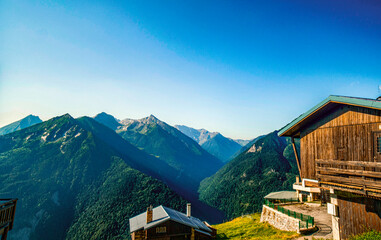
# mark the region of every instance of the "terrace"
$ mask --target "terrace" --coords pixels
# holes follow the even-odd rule
[[[326,160],[316,159],[316,175],[322,188],[331,188],[339,190],[343,190],[364,195],[371,195],[381,197],[381,162],[352,161],[334,160]]]
[[[279,229],[289,231],[295,231],[304,235],[307,236],[332,239],[332,226],[331,217],[327,212],[327,207],[321,205],[320,201],[303,203],[296,197],[296,191],[292,197],[288,196],[293,192],[285,191],[281,192],[272,193],[265,197],[261,220],[269,223]],[[284,196],[279,199],[273,198],[277,196]]]

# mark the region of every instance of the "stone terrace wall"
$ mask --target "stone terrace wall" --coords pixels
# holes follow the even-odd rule
[[[260,221],[263,222],[267,222],[271,225],[278,229],[286,231],[294,231],[299,233],[299,220],[282,213],[265,205],[263,205],[263,207]]]

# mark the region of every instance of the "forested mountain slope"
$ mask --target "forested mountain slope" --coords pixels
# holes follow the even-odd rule
[[[277,132],[272,132],[254,143],[251,147],[228,163],[214,175],[202,181],[199,189],[200,199],[208,204],[226,212],[228,218],[233,218],[245,213],[257,212],[261,210],[264,196],[271,192],[289,189],[292,189],[292,184],[295,180],[295,177],[298,172],[292,146],[289,139],[277,137]]]
[[[201,180],[214,174],[223,164],[220,160],[210,154],[206,151],[193,140],[175,128],[161,121],[152,115],[148,117],[138,120],[134,120],[122,121],[123,125],[116,130],[117,133],[135,146],[156,157],[170,166],[176,169],[195,181],[198,184]]]
[[[3,185],[0,189],[0,198],[19,197],[14,228],[10,233],[10,239],[124,239],[129,238],[128,227],[128,218],[145,210],[150,204],[155,205],[164,204],[170,207],[183,211],[186,202],[163,183],[130,167],[129,163],[133,163],[133,157],[129,158],[108,145],[105,141],[97,137],[95,132],[88,130],[83,120],[79,121],[74,119],[68,114],[19,131],[0,137],[0,181]]]

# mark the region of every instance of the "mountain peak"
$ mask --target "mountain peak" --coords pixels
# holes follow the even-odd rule
[[[157,118],[152,114],[148,117],[149,120],[153,120],[156,121],[160,119]]]
[[[157,118],[153,115],[151,113],[151,115],[147,117],[140,120],[141,121],[144,123],[161,123],[162,121]]]
[[[120,125],[121,127],[120,121],[118,120],[113,116],[104,112],[102,112],[98,114],[94,117],[94,121],[95,120],[100,123],[112,129],[112,130],[116,130]]]
[[[24,119],[29,118],[36,118],[40,119],[37,115],[29,114],[29,115],[24,118]]]
[[[67,113],[63,115],[60,117],[62,118],[75,119],[68,113]]]
[[[25,124],[28,125],[42,122],[42,120],[37,116],[31,114],[22,119],[20,121],[21,124]]]
[[[100,112],[102,113],[99,113],[93,118],[98,117],[113,117],[113,116],[105,112]]]
[[[1,128],[0,129],[0,135],[4,135],[12,132],[26,128],[31,126],[35,124],[41,123],[43,121],[37,116],[35,116],[31,114],[24,118],[5,126]]]

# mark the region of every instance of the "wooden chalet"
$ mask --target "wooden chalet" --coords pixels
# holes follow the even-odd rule
[[[216,230],[211,227],[208,223],[200,221],[199,219],[191,216],[191,208],[190,204],[187,204],[187,213],[185,214],[163,206],[162,205],[155,208],[149,207],[146,212],[129,219],[131,236],[132,240],[143,240],[147,239],[164,240],[204,240],[213,239],[216,235]]]
[[[328,211],[332,216],[333,239],[346,239],[353,235],[361,233],[370,229],[381,230],[381,99],[369,99],[339,96],[329,96],[328,98],[297,118],[280,130],[279,136],[287,136],[300,139],[300,154],[294,146],[300,176],[302,181],[294,184],[294,188],[301,193],[309,194],[310,200],[317,197],[321,194],[329,196]]]
[[[14,220],[15,214],[16,209],[17,199],[0,199],[0,232],[1,240],[6,240],[7,238],[8,231],[12,229],[13,227]]]

